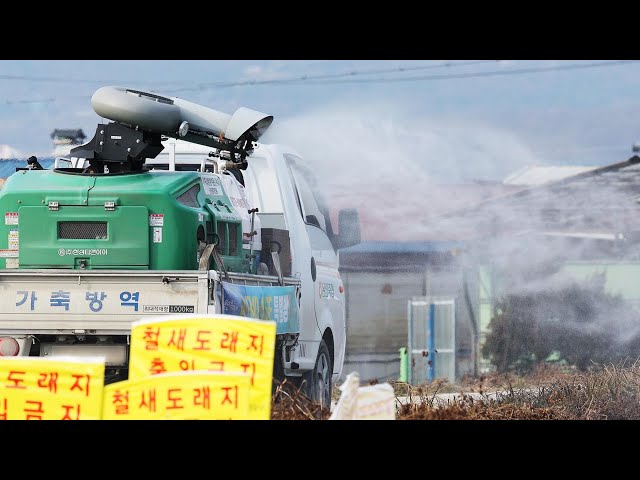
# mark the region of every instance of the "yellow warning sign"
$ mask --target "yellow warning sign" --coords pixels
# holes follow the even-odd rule
[[[101,418],[104,382],[105,358],[97,357],[58,359],[39,357],[0,357],[0,420],[96,420]]]
[[[269,419],[271,411],[271,400],[273,365],[275,346],[276,323],[271,321],[254,320],[243,317],[228,315],[215,315],[209,316],[195,315],[139,321],[133,324],[131,337],[129,379],[135,380],[163,373],[198,370],[218,372],[235,372],[249,374],[250,384],[249,419]]]
[[[248,418],[249,404],[249,375],[244,373],[202,372],[178,372],[155,375],[135,380],[128,380],[107,385],[104,390],[103,420],[159,420],[164,419],[179,420],[190,419],[195,420],[215,419],[240,420]]]

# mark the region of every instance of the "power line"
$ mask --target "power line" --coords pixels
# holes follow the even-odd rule
[[[257,80],[253,79],[240,81],[200,83],[192,87],[187,87],[165,90],[168,93],[202,90],[212,88],[224,88],[238,86],[269,85],[272,84],[285,84],[318,80],[326,80],[344,77],[351,77],[359,75],[368,75],[386,73],[402,73],[411,71],[468,66],[496,62],[499,60],[478,60],[476,61],[462,62],[454,63],[449,61],[437,64],[414,66],[403,66],[381,69],[357,70],[353,70],[346,72],[332,74],[302,75],[273,79]]]
[[[290,83],[309,80],[325,80],[339,78],[347,76],[366,75],[390,73],[399,73],[422,70],[468,66],[496,62],[498,60],[474,60],[476,61],[460,62],[455,63],[450,61],[437,64],[423,65],[399,66],[391,68],[360,70],[353,70],[346,72],[331,74],[306,75],[266,80],[247,80],[224,82],[199,83],[195,86],[171,89],[163,89],[164,94],[191,91],[199,91],[211,88],[219,88],[268,84],[277,84]],[[102,80],[74,79],[54,77],[38,77],[22,75],[0,75],[0,80],[12,80],[52,82],[86,83],[119,84],[136,83],[131,81],[119,80]],[[17,104],[53,103],[63,98],[48,98],[46,99],[7,100],[3,103],[8,105]],[[157,85],[187,83],[182,81],[180,82],[162,82]],[[63,97],[66,99],[91,97],[90,94],[83,96]],[[154,83],[143,82],[149,86]]]
[[[111,84],[134,83],[138,82],[138,80],[134,81],[130,80],[106,80],[102,79],[98,80],[65,78],[61,77],[43,77],[23,75],[14,75],[0,74],[0,80],[17,80],[22,81],[45,82],[71,83],[94,84]],[[163,85],[174,85],[187,83],[184,81],[162,81],[160,82],[144,82],[148,84]]]
[[[60,97],[52,97],[37,99],[22,99],[10,100],[8,99],[0,103],[0,105],[4,104],[5,105],[31,104],[46,103],[52,103],[57,102],[62,100],[85,99],[91,99],[91,94],[86,95],[79,95]]]
[[[494,61],[481,60],[475,61],[457,63],[447,62],[437,65],[419,66],[402,66],[391,69],[381,69],[365,71],[353,71],[337,74],[315,75],[303,75],[294,77],[277,79],[278,82],[284,82],[309,79],[325,79],[336,78],[353,75],[372,74],[401,72],[457,66],[472,65]],[[140,82],[138,80],[127,80],[83,79],[63,77],[0,74],[0,80],[11,80],[41,82],[73,83],[80,84],[128,84]],[[198,90],[202,86],[224,86],[247,85],[267,83],[273,82],[273,80],[247,80],[243,81],[203,83],[195,87],[187,87],[176,89],[170,91],[179,91]],[[145,81],[144,84],[149,85],[177,85],[191,82],[182,81]]]
[[[332,74],[304,75],[268,80],[247,80],[224,82],[218,82],[202,83],[195,86],[171,89],[163,89],[164,94],[191,91],[199,91],[211,88],[223,88],[237,86],[243,86],[291,83],[310,80],[326,80],[349,76],[391,73],[401,73],[422,70],[468,66],[495,62],[499,60],[474,60],[476,61],[460,62],[454,63],[449,61],[436,64],[424,65],[399,66],[391,68],[360,70],[353,70],[346,72]],[[33,80],[42,81],[65,81],[81,83],[98,83],[96,80],[65,79],[50,77],[40,77],[5,75],[0,75],[0,79],[22,80],[29,81]],[[40,100],[6,100],[4,104],[54,103],[62,98],[49,98]],[[121,81],[111,81],[103,80],[99,83],[124,84],[133,82]],[[63,98],[65,99],[80,98],[77,96]],[[90,94],[80,97],[81,98],[90,97]],[[183,82],[167,82],[171,83],[185,83]]]
[[[499,70],[483,72],[433,75],[408,77],[392,78],[358,79],[329,80],[323,81],[313,81],[312,84],[329,84],[352,83],[390,83],[395,82],[418,81],[470,78],[497,76],[504,76],[557,71],[596,68],[617,66],[640,62],[637,60],[622,60],[620,61],[612,61],[560,66],[523,68],[519,69],[505,70]]]
[[[312,85],[358,83],[390,83],[412,81],[420,81],[473,78],[497,76],[511,76],[534,73],[611,67],[638,63],[640,60],[627,60],[596,62],[545,67],[534,67],[506,70],[497,70],[481,72],[457,73],[393,78],[343,79],[337,79],[336,77],[377,74],[382,73],[395,73],[436,68],[464,66],[481,63],[496,62],[496,60],[484,60],[480,61],[453,63],[448,62],[436,65],[397,67],[390,69],[365,70],[310,76],[301,76],[268,80],[250,80],[231,82],[220,82],[169,90],[163,90],[163,93],[172,93],[180,91],[199,91],[214,88],[222,88],[236,86],[292,84],[298,82],[305,82]],[[73,98],[90,98],[91,94],[79,96],[38,99],[6,100],[4,104],[50,103]]]
[[[36,99],[30,100],[32,99],[18,100],[7,100],[6,99],[5,104],[9,105],[18,104],[27,104],[48,103],[54,102],[57,100],[54,98],[46,98],[44,99]]]

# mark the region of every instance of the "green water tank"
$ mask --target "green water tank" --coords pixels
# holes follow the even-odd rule
[[[243,258],[241,220],[222,188],[222,182],[213,174],[200,174],[196,172],[146,172],[94,175],[48,170],[21,170],[10,176],[0,192],[0,213],[5,222],[0,221],[0,268],[51,268],[193,270],[198,268],[199,252],[204,244],[216,241],[226,268],[231,271],[248,271],[248,260]],[[220,268],[212,261],[211,268]],[[217,179],[220,188],[214,188]]]

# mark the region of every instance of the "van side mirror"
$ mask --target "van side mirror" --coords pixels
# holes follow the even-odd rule
[[[361,243],[361,232],[359,216],[357,209],[350,208],[348,209],[341,209],[338,214],[338,220],[339,234],[336,238],[335,245],[336,249],[346,248]]]

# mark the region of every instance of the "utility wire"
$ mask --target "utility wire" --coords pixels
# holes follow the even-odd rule
[[[512,76],[535,73],[611,67],[638,63],[640,60],[620,60],[545,67],[534,67],[506,70],[497,70],[481,72],[458,73],[405,77],[356,79],[352,78],[344,79],[334,78],[339,77],[380,73],[382,69],[374,71],[356,71],[324,75],[296,77],[267,80],[252,80],[203,84],[197,86],[163,91],[163,93],[172,93],[180,91],[200,91],[215,88],[223,88],[235,86],[292,84],[298,82],[305,82],[313,85],[355,83],[390,83],[412,81],[421,81],[474,78],[498,76]],[[480,63],[495,62],[495,60],[483,61],[474,62],[406,67],[397,67],[393,69],[387,69],[386,73],[432,68],[441,68],[447,66],[460,66]],[[52,103],[59,100],[73,98],[89,98],[91,94],[86,95],[60,98],[13,100],[6,100],[4,104]]]
[[[295,77],[279,79],[282,81],[291,81],[309,78],[313,79],[336,78],[353,75],[386,73],[411,71],[455,66],[472,65],[481,63],[492,62],[485,60],[475,61],[457,63],[447,62],[435,65],[419,66],[402,66],[391,69],[381,69],[365,71],[352,71],[338,74],[318,75],[312,76],[304,75]],[[89,84],[125,84],[138,83],[139,80],[134,81],[130,80],[105,80],[79,79],[60,77],[48,77],[24,75],[18,75],[0,74],[0,80],[11,80],[41,82],[74,83]],[[227,82],[220,82],[219,84],[223,86],[229,86],[260,83],[268,83],[272,81],[248,80],[247,81]],[[191,82],[178,81],[142,82],[148,85],[172,85],[190,83]],[[199,87],[186,87],[183,89],[177,89],[172,91],[193,90],[197,90]],[[219,83],[203,83],[204,86],[217,85]]]
[[[16,80],[21,81],[44,82],[71,83],[94,84],[118,84],[135,83],[139,81],[125,80],[104,80],[78,79],[58,77],[42,77],[23,75],[14,75],[0,74],[0,80]],[[184,81],[162,81],[160,82],[144,82],[148,84],[163,85],[174,85],[187,83]]]
[[[257,80],[253,79],[247,80],[227,82],[217,82],[201,83],[191,87],[187,87],[165,90],[165,92],[172,93],[176,92],[204,90],[210,88],[224,88],[238,86],[244,86],[278,84],[285,84],[318,80],[326,80],[344,77],[352,77],[358,75],[368,75],[386,73],[400,73],[412,71],[422,70],[468,66],[481,64],[498,62],[498,60],[478,60],[476,61],[462,62],[454,63],[449,61],[437,64],[414,66],[402,66],[391,68],[382,69],[354,70],[346,72],[332,74],[302,75],[273,79]]]
[[[413,66],[400,66],[392,68],[380,69],[358,70],[333,74],[307,75],[267,80],[247,80],[227,82],[220,82],[202,83],[195,86],[170,89],[163,89],[163,94],[187,91],[200,91],[209,88],[220,88],[236,86],[289,83],[306,80],[328,79],[359,75],[366,75],[386,73],[396,73],[450,67],[454,67],[474,65],[485,63],[496,62],[496,60],[478,60],[476,61],[460,62],[454,63],[450,61],[436,64]],[[96,83],[124,84],[133,82],[118,80],[120,81],[68,79],[49,77],[41,77],[6,75],[0,75],[0,80],[49,81],[57,82]],[[32,104],[57,102],[55,98],[37,100],[7,100],[4,104]],[[80,97],[76,96],[70,97],[65,97],[65,99],[90,97],[90,95]],[[185,83],[183,82],[166,82],[170,83]]]
[[[496,76],[504,76],[570,70],[609,67],[635,63],[640,62],[637,60],[623,60],[619,61],[612,61],[560,66],[523,68],[519,69],[488,71],[484,72],[433,75],[393,78],[353,79],[315,81],[309,82],[315,84],[363,83],[387,83],[411,81],[420,81],[449,79],[472,78]]]
[[[35,99],[13,100],[6,100],[4,103],[8,105],[19,104],[28,104],[47,103],[51,103],[56,101],[56,99],[54,98],[46,98],[44,99]]]
[[[346,72],[331,74],[305,75],[267,80],[248,80],[225,82],[217,82],[203,83],[188,87],[169,89],[163,89],[164,94],[188,91],[199,91],[211,88],[221,88],[237,86],[290,83],[309,80],[334,79],[349,76],[391,73],[399,73],[422,70],[468,66],[495,62],[499,60],[475,60],[477,61],[459,62],[454,63],[450,61],[434,64],[425,65],[399,66],[391,68],[360,70],[354,70]],[[0,75],[0,79],[22,80],[29,81],[33,80],[42,81],[61,81],[92,83],[98,83],[94,80],[65,79],[49,77],[36,77],[5,75]],[[52,103],[60,100],[55,98],[38,100],[7,100],[4,104],[23,104]],[[121,81],[108,81],[104,80],[99,83],[126,84],[133,82]],[[64,99],[83,98],[92,96],[89,94],[84,96],[65,97]]]

